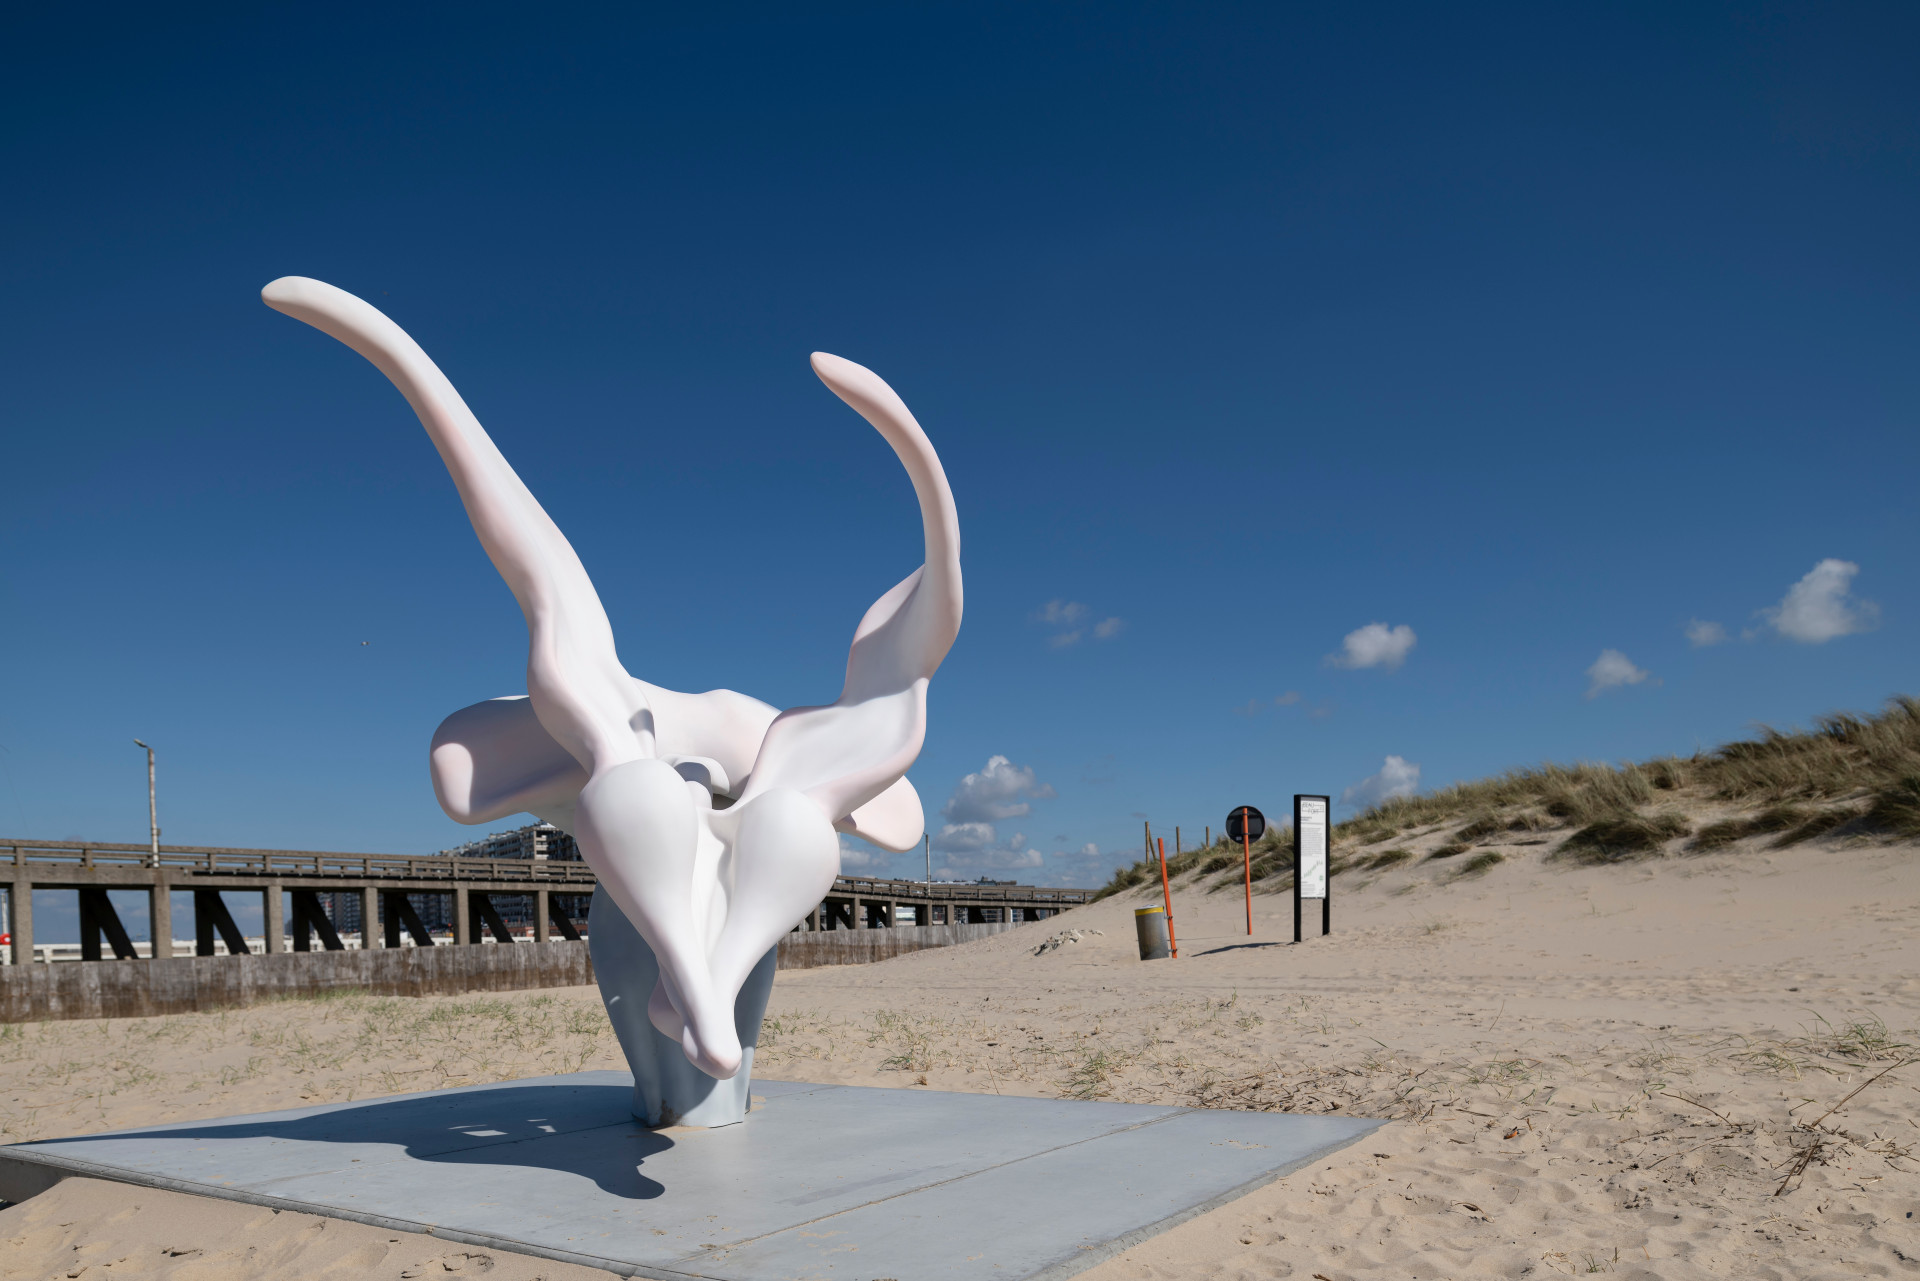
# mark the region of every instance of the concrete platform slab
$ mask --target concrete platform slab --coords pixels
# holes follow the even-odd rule
[[[0,1147],[0,1198],[17,1199],[76,1174],[305,1211],[649,1277],[760,1281],[798,1277],[962,1281],[1066,1276],[1364,1136],[1382,1122],[1350,1117],[1305,1116],[758,1081],[749,1122],[719,1129],[648,1131],[630,1117],[631,1076],[606,1070]]]

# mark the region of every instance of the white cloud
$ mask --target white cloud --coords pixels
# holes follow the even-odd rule
[[[1342,653],[1328,656],[1327,662],[1335,666],[1358,669],[1380,666],[1393,670],[1399,668],[1418,640],[1410,625],[1391,626],[1376,621],[1345,635]]]
[[[986,823],[1029,815],[1032,800],[1052,799],[1056,794],[1052,786],[1039,782],[1030,767],[1016,766],[1005,756],[994,754],[980,771],[963,776],[940,812],[952,824]]]
[[[1107,880],[1111,873],[1113,858],[1103,853],[1097,844],[1089,842],[1074,850],[1056,850],[1048,855],[1046,864],[1051,884],[1087,887],[1096,886]]]
[[[1691,619],[1685,628],[1685,633],[1691,645],[1696,648],[1709,647],[1724,643],[1728,640],[1728,635],[1724,627],[1717,622],[1695,619]]]
[[[1127,624],[1120,617],[1107,617],[1088,626],[1089,607],[1080,602],[1055,598],[1047,602],[1032,614],[1033,620],[1051,628],[1061,629],[1047,639],[1049,647],[1060,649],[1076,645],[1090,633],[1095,640],[1108,640],[1119,634]]]
[[[839,844],[842,870],[863,875],[883,875],[890,870],[892,854],[856,838],[841,833]]]
[[[1262,699],[1253,699],[1244,705],[1234,709],[1236,715],[1255,716],[1266,710],[1269,706],[1282,708],[1297,705],[1302,701],[1302,695],[1297,691],[1288,691],[1273,698],[1270,703]]]
[[[945,856],[935,872],[939,876],[969,878],[984,872],[1033,870],[1045,865],[1042,851],[1028,847],[1025,834],[1017,832],[1002,843],[996,825],[997,821],[1028,816],[1032,811],[1032,801],[1055,798],[1054,788],[1038,780],[1032,768],[1013,764],[1006,756],[993,755],[980,771],[969,773],[959,781],[940,812],[947,821],[931,838],[931,848]]]
[[[1341,796],[1342,805],[1364,809],[1392,798],[1412,795],[1418,790],[1421,767],[1396,755],[1387,755],[1381,770],[1344,790]]]
[[[1779,604],[1761,613],[1780,635],[1800,643],[1817,644],[1849,634],[1871,630],[1878,624],[1879,608],[1875,602],[1849,599],[1851,582],[1861,568],[1855,563],[1830,558],[1824,559],[1794,585]]]
[[[989,848],[997,839],[997,829],[989,822],[970,822],[958,824],[950,823],[943,825],[942,830],[931,836],[932,848],[944,852],[969,852]]]
[[[1607,689],[1628,685],[1640,684],[1648,679],[1650,673],[1637,667],[1620,651],[1608,648],[1602,651],[1594,664],[1586,670],[1591,682],[1586,695],[1590,700]]]
[[[1006,843],[945,850],[950,855],[935,867],[935,876],[947,879],[967,879],[985,872],[1000,871],[1024,871],[1044,867],[1044,857],[1041,851],[1028,847],[1024,833],[1015,833]],[[942,849],[940,837],[934,837],[934,849]]]

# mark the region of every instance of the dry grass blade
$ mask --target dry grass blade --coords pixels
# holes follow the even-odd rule
[[[1876,792],[1866,815],[1870,823],[1885,830],[1904,836],[1920,835],[1920,775],[1908,774],[1883,784]]]
[[[1819,1127],[1870,1086],[1888,1074],[1915,1060],[1903,1059],[1890,1065],[1857,1086],[1814,1121],[1800,1128],[1811,1136],[1808,1145],[1795,1159],[1788,1172],[1772,1195],[1778,1197],[1784,1194],[1795,1180],[1803,1175],[1825,1146],[1825,1134]]]
[[[1747,1127],[1742,1123],[1736,1122],[1710,1106],[1687,1096],[1670,1092],[1662,1092],[1662,1097],[1672,1098],[1687,1103],[1710,1113],[1718,1118],[1727,1125],[1736,1129],[1743,1129]]]

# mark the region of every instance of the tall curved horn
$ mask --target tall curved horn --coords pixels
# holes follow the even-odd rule
[[[812,367],[824,383],[882,434],[901,460],[915,488],[921,510],[926,557],[923,566],[878,599],[856,627],[841,697],[830,706],[786,710],[769,728],[743,800],[778,786],[806,793],[837,822],[880,795],[911,767],[925,735],[925,685],[948,652],[958,632],[964,605],[957,510],[946,476],[931,442],[896,392],[874,372],[837,356],[815,352]]]
[[[265,304],[331,335],[363,356],[387,376],[414,409],[450,473],[481,544],[520,605],[530,630],[529,692],[540,723],[589,773],[651,752],[651,727],[643,715],[644,697],[618,661],[610,623],[590,579],[569,542],[506,461],[450,381],[409,335],[376,308],[343,290],[314,279],[288,275],[262,289]]]
[[[955,640],[963,608],[957,512],[945,474],[927,437],[899,397],[872,371],[838,357],[816,352],[812,365],[823,382],[881,432],[906,467],[921,505],[926,563],[870,606],[856,629],[841,697],[830,706],[789,709],[770,725],[741,800],[734,899],[711,955],[714,984],[721,993],[737,992],[752,967],[791,925],[797,905],[828,892],[838,865],[837,847],[830,845],[816,854],[793,839],[763,839],[748,826],[762,797],[775,806],[804,797],[836,824],[893,792],[875,811],[890,811],[883,826],[897,839],[901,816],[917,827],[923,820],[910,787],[895,791],[924,743],[927,683]]]
[[[688,1017],[688,1056],[719,1077],[733,1074],[741,1056],[727,1007],[713,1000],[702,938],[690,915],[697,843],[695,819],[680,776],[656,758],[651,709],[639,684],[619,664],[606,612],[570,543],[510,467],[447,378],[403,330],[366,302],[321,281],[285,276],[262,289],[266,304],[328,333],[364,356],[388,377],[413,406],[454,480],[478,538],[521,606],[529,628],[528,697],[539,724],[588,774],[574,802],[575,836],[609,894],[657,953]],[[538,746],[513,738],[517,760],[538,757]]]

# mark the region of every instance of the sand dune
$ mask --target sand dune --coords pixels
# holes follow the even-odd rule
[[[1920,1164],[1920,1065],[1900,1067],[1920,1039],[1920,862],[1913,847],[1854,840],[1766,850],[1749,841],[1711,855],[1596,868],[1564,867],[1533,846],[1474,876],[1434,861],[1338,878],[1334,936],[1291,947],[1289,900],[1261,896],[1250,941],[1237,894],[1176,889],[1181,960],[1137,962],[1130,916],[1146,895],[1123,896],[985,941],[868,966],[782,973],[761,1054],[767,1077],[1297,1111],[1341,1110],[1396,1120],[1358,1147],[1140,1244],[1088,1277],[1428,1278],[1606,1273],[1657,1278],[1882,1276],[1920,1272]],[[590,989],[489,1000],[295,1002],[234,1016],[34,1026],[0,1038],[0,1121],[9,1140],[618,1063]],[[158,1253],[179,1243],[150,1195],[103,1185],[74,1185],[0,1213],[0,1278],[64,1275],[112,1277],[319,1276],[363,1243],[301,1217],[195,1201],[195,1246],[222,1254],[224,1273]],[[450,1275],[405,1270],[447,1253],[445,1242],[373,1233],[390,1252],[357,1276]],[[300,1264],[250,1264],[236,1249],[287,1250],[297,1238],[341,1251]],[[494,1259],[499,1276],[596,1276],[525,1260]],[[1041,941],[1068,928],[1102,931],[1035,956]]]

